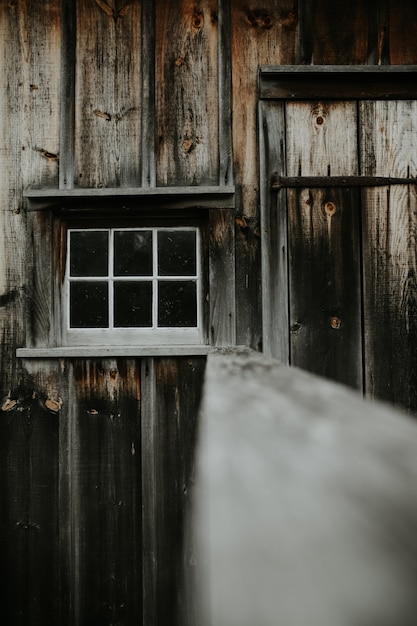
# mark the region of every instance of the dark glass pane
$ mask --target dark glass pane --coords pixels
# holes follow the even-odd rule
[[[196,231],[160,231],[158,234],[158,273],[162,276],[190,276],[196,274]]]
[[[70,233],[70,276],[108,276],[108,232],[104,231],[79,231]]]
[[[152,231],[116,231],[114,234],[114,274],[117,276],[151,276],[153,272],[152,247]]]
[[[114,283],[114,323],[115,327],[148,327],[152,326],[152,283],[147,281],[121,281]]]
[[[192,281],[160,281],[158,285],[158,325],[162,327],[193,327],[197,326],[197,311],[196,284]]]
[[[109,326],[108,303],[108,282],[86,281],[70,283],[70,327],[75,328],[105,328]]]

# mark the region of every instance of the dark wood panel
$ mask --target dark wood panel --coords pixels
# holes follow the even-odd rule
[[[360,389],[362,385],[361,304],[361,281],[359,232],[359,192],[333,189],[329,190],[304,190],[298,193],[293,191],[289,192],[290,304],[290,329],[291,363],[315,373]]]
[[[198,425],[197,417],[201,394],[205,362],[205,358],[179,359],[172,358],[155,361],[155,376],[156,392],[154,449],[156,477],[156,518],[153,522],[156,526],[156,551],[157,573],[156,588],[157,626],[191,626],[196,623],[195,598],[188,607],[185,603],[184,576],[192,576],[196,569],[195,555],[190,536],[186,537],[186,516],[191,500],[194,481],[195,457],[194,459]]]
[[[141,178],[141,49],[140,45],[141,29],[141,1],[137,0],[124,3],[109,3],[102,1],[78,0],[76,5],[77,13],[75,150],[75,183],[81,187],[118,187],[139,185]]]
[[[384,25],[385,29],[383,32],[388,41],[389,49],[389,60],[393,65],[402,64],[410,64],[417,63],[417,40],[416,36],[417,28],[417,4],[412,0],[385,0],[389,6],[389,21],[387,20]]]
[[[0,509],[1,513],[0,550],[4,571],[3,583],[0,594],[3,620],[9,624],[24,626],[28,624],[39,626],[45,623],[59,623],[58,534],[58,429],[59,423],[57,415],[48,411],[38,397],[30,393],[29,380],[26,388],[20,390],[20,394],[14,393],[4,401],[1,413]]]
[[[61,517],[62,530],[67,532],[67,539],[71,607],[73,623],[100,625],[104,623],[140,623],[142,614],[142,560],[141,521],[142,511],[141,488],[140,385],[139,366],[136,362],[121,360],[73,361],[68,368],[70,405],[66,413],[68,458],[60,460],[68,472],[68,503],[65,517]]]
[[[368,20],[373,18],[373,9],[370,10],[371,18],[368,14],[368,4],[362,0],[352,0],[348,2],[344,0],[316,0],[310,13],[312,22],[311,29],[313,40],[311,48],[312,59],[303,58],[304,63],[325,64],[366,64],[368,56]]]
[[[195,2],[188,0],[156,0],[156,161],[158,185],[191,185],[218,184],[219,164],[218,96],[217,11],[217,0],[199,0]]]

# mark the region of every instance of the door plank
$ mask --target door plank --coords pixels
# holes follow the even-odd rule
[[[333,188],[319,189],[288,190],[289,268],[290,330],[290,358],[292,364],[357,388],[362,387],[361,308],[361,293],[359,231],[359,196],[357,190]],[[287,174],[294,176],[354,175],[358,173],[356,118],[356,103],[336,103],[304,102],[286,104]]]
[[[364,332],[367,394],[400,404],[412,411],[417,410],[417,249],[416,244],[417,222],[417,194],[415,186],[392,186],[365,190],[363,196],[364,319]],[[414,177],[417,171],[417,102],[413,101],[362,102],[360,106],[361,124],[360,142],[363,174]]]

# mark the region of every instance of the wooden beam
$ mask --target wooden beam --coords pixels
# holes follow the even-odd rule
[[[415,491],[417,476],[417,425],[405,415],[386,406],[364,401],[359,394],[295,368],[289,368],[254,352],[239,352],[230,350],[208,355],[197,456],[196,511],[194,519],[201,561],[207,567],[198,590],[211,609],[201,616],[203,623],[249,626],[282,624],[320,626],[378,624],[413,626],[417,612],[416,580],[417,546],[415,531],[417,520],[417,502]]]
[[[259,88],[260,98],[272,98],[289,100],[308,99],[341,99],[345,100],[360,99],[412,99],[417,97],[417,65],[389,66],[348,66],[344,65],[336,66],[315,66],[261,66],[259,72]]]
[[[162,208],[211,208],[234,209],[234,187],[214,186],[186,187],[105,188],[49,189],[25,190],[24,195],[29,201],[29,210],[39,210],[49,208],[61,208],[65,209],[90,210],[95,207],[103,208],[106,203],[111,207],[121,204],[121,208],[129,209],[133,207],[144,209],[156,205]]]

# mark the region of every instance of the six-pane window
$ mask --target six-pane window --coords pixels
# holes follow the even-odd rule
[[[70,229],[68,235],[67,292],[67,335],[76,339],[84,338],[89,344],[96,336],[107,337],[114,336],[117,342],[123,335],[127,340],[159,334],[163,338],[175,337],[175,332],[196,339],[200,326],[200,270],[199,233],[196,227],[154,227],[140,228]]]

